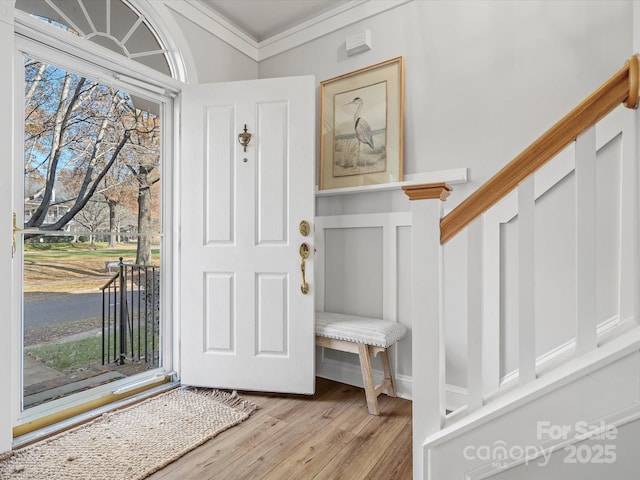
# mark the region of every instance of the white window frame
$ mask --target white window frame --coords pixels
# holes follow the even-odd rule
[[[178,346],[175,299],[179,286],[174,274],[177,269],[177,243],[173,241],[178,233],[174,214],[177,210],[177,146],[179,107],[175,101],[180,92],[181,82],[134,61],[124,57],[16,10],[15,15],[15,49],[14,60],[16,76],[14,98],[16,126],[15,151],[17,165],[21,164],[23,155],[24,77],[23,55],[53,64],[158,103],[161,109],[162,146],[161,150],[162,186],[161,231],[162,239],[161,262],[162,368],[152,370],[41,405],[22,410],[22,357],[23,353],[22,328],[22,289],[15,288],[12,299],[13,338],[12,358],[13,427],[93,401],[110,394],[116,389],[145,383],[159,374],[167,374],[173,377],[178,369],[177,360]],[[13,167],[14,210],[22,208],[23,169]],[[22,279],[22,257],[15,256],[13,278]]]

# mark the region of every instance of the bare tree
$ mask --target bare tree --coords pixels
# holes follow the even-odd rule
[[[136,180],[138,188],[137,202],[138,206],[138,231],[140,235],[138,239],[136,258],[136,264],[148,265],[152,263],[152,235],[159,229],[154,229],[152,224],[153,216],[153,186],[159,182],[160,178],[158,171],[160,161],[159,148],[159,138],[160,126],[158,117],[149,113],[135,109],[131,112],[136,120],[137,127],[133,131],[131,141],[135,154],[131,160],[127,162],[128,167]]]
[[[76,216],[76,220],[84,229],[90,233],[90,243],[93,248],[95,248],[96,236],[96,232],[104,231],[104,227],[108,221],[108,206],[103,202],[91,200],[86,205]]]
[[[151,236],[155,231],[152,224],[154,212],[152,186],[159,181],[159,117],[135,108],[132,99],[123,92],[64,70],[27,59],[25,63],[25,181],[26,199],[33,206],[26,215],[26,227],[52,231],[64,229],[73,219],[80,223],[78,216],[100,192],[109,208],[109,230],[112,234],[110,244],[115,246],[118,204],[129,205],[135,198],[138,214],[137,231],[140,235],[136,263],[151,264]],[[47,222],[51,206],[65,203],[64,213]],[[65,192],[65,198],[55,198],[56,189]],[[63,172],[74,172],[70,176]]]
[[[104,198],[109,210],[109,247],[114,249],[117,245],[119,227],[121,222],[118,217],[122,215],[122,211],[128,209],[135,210],[132,206],[132,201],[136,196],[136,183],[135,179],[131,174],[128,167],[123,161],[112,167],[104,178],[101,193]]]
[[[44,178],[44,187],[34,197],[41,197],[40,203],[26,222],[27,227],[45,230],[60,230],[66,225],[84,208],[95,192],[102,179],[117,160],[118,156],[131,135],[118,120],[122,115],[122,106],[126,99],[116,90],[63,70],[31,61],[25,68],[27,83],[25,122],[25,152],[29,152],[25,159],[25,171]],[[79,166],[83,167],[84,177],[70,207],[65,214],[52,223],[46,223],[48,211],[53,201],[53,194],[60,172],[67,168],[74,168]]]

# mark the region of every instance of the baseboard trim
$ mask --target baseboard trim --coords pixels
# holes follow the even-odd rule
[[[342,383],[360,388],[364,388],[361,371],[358,365],[347,362],[343,362],[325,359],[317,362],[316,369],[316,375],[319,377]],[[466,404],[467,392],[465,388],[454,385],[445,385],[445,395],[446,409],[452,411],[460,408]],[[413,384],[412,377],[395,373],[395,375],[398,397],[412,401]],[[383,375],[382,371],[374,369],[374,376],[377,382],[382,381]]]

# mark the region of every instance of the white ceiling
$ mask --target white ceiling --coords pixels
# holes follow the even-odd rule
[[[333,9],[345,4],[345,0],[199,0],[200,3],[224,18],[258,42],[259,42],[314,18]]]

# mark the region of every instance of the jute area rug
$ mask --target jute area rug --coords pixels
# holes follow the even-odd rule
[[[258,407],[232,393],[203,389],[178,388],[124,409],[104,414],[96,419],[33,445],[0,456],[0,479],[15,480],[130,480],[143,479],[225,430],[244,421]]]

